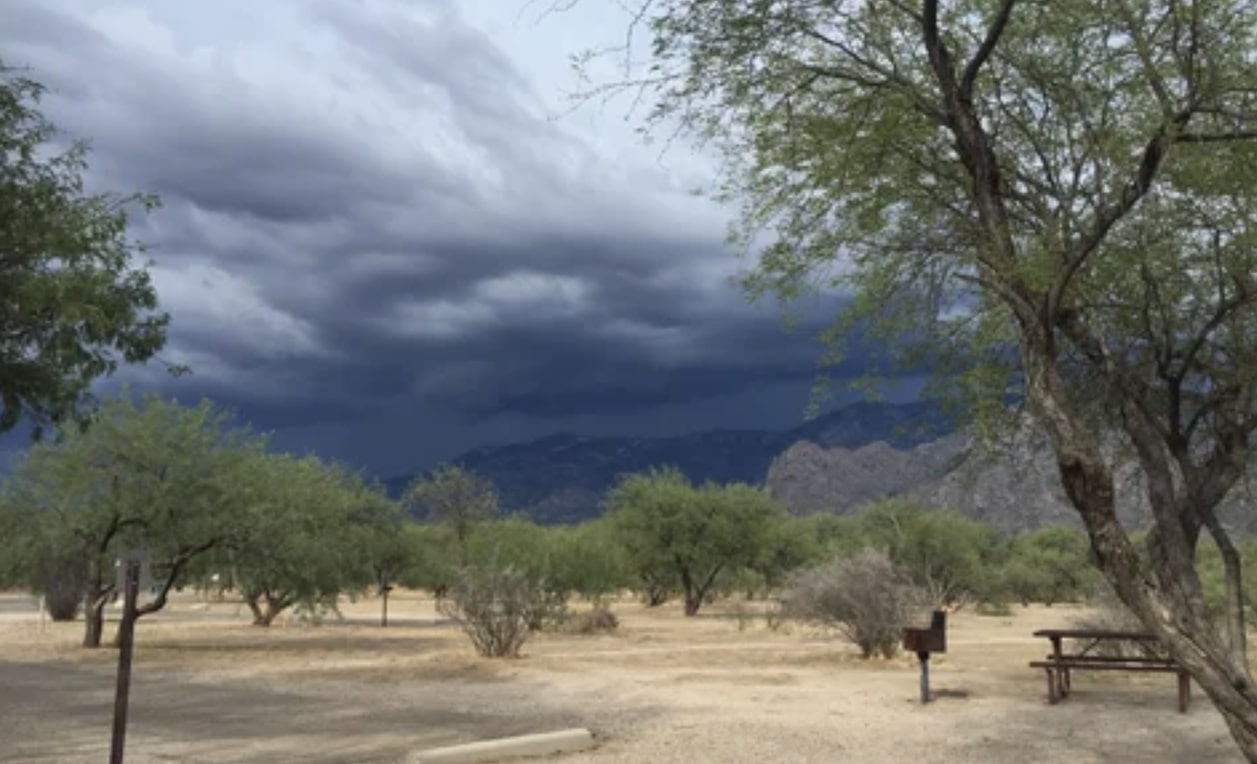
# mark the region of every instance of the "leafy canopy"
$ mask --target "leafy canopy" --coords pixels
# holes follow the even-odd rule
[[[80,141],[59,152],[56,147],[57,130],[36,107],[45,88],[32,80],[18,76],[0,60],[0,222],[0,365],[0,432],[11,430],[24,418],[34,425],[37,437],[47,426],[73,420],[84,424],[94,401],[89,389],[94,381],[115,371],[120,362],[141,363],[153,358],[165,344],[169,315],[157,311],[157,297],[147,270],[135,263],[144,248],[127,237],[128,207],[151,211],[157,204],[156,197],[145,195],[85,194],[82,175],[87,168],[87,145]]]
[[[617,539],[623,547],[627,564],[648,584],[679,585],[686,597],[686,613],[696,615],[706,594],[713,588],[722,572],[731,572],[759,561],[773,539],[774,526],[784,518],[783,508],[763,491],[743,484],[692,486],[686,477],[673,467],[625,477],[607,495],[605,502]]]
[[[986,425],[996,423],[1019,376],[1018,327],[1046,322],[1059,341],[1051,350],[1068,368],[1072,404],[1111,415],[1110,395],[1096,394],[1095,377],[1127,387],[1143,407],[1160,413],[1166,432],[1183,441],[1251,425],[1257,353],[1255,268],[1257,169],[1257,6],[1235,0],[1071,0],[1031,3],[775,0],[729,1],[655,0],[642,4],[638,24],[651,34],[650,70],[594,92],[634,86],[655,100],[648,126],[676,126],[720,153],[722,174],[713,195],[741,209],[732,239],[757,255],[743,283],[752,296],[774,295],[788,305],[820,289],[843,293],[851,301],[825,338],[833,362],[855,327],[885,340],[881,373],[928,358],[939,372],[933,384]]]

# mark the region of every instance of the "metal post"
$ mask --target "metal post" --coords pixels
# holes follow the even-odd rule
[[[918,652],[917,655],[919,660],[920,670],[920,696],[922,704],[931,702],[929,682],[929,664],[930,652]]]
[[[141,560],[129,558],[126,562],[125,577],[124,606],[119,629],[119,658],[117,675],[110,764],[123,764],[133,649],[133,642],[141,565]]]

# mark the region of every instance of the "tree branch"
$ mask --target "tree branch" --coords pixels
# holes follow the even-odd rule
[[[1239,130],[1234,132],[1212,133],[1181,133],[1174,138],[1175,143],[1205,143],[1232,142],[1252,140],[1257,140],[1257,130]]]
[[[1115,202],[1099,207],[1096,219],[1090,229],[1067,260],[1065,265],[1054,282],[1048,296],[1047,309],[1050,315],[1059,309],[1065,292],[1073,277],[1104,239],[1114,224],[1129,212],[1150,188],[1162,164],[1170,146],[1195,113],[1194,108],[1187,108],[1176,113],[1164,121],[1145,145],[1140,162],[1134,176],[1127,184]]]
[[[960,90],[968,97],[972,96],[974,85],[981,68],[994,51],[1010,18],[1016,0],[1002,0],[996,16],[988,30],[984,39],[975,55],[965,68],[960,83]]]

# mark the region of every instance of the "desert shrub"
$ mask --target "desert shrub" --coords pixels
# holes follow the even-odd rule
[[[489,564],[483,566],[467,567],[457,573],[446,597],[437,603],[438,611],[455,622],[468,636],[479,654],[488,657],[518,657],[520,648],[537,626],[556,616],[555,610],[561,608],[552,592],[541,582],[515,567]]]
[[[587,635],[617,630],[619,624],[618,617],[608,608],[599,606],[587,611],[570,613],[562,620],[561,630],[566,633]]]
[[[897,652],[903,628],[929,600],[921,589],[914,585],[906,572],[894,564],[884,552],[867,550],[844,558],[840,558],[803,572],[795,577],[785,596],[785,606],[790,616],[799,620],[835,629],[857,645],[866,659],[878,653],[889,658]]]
[[[1096,584],[1088,601],[1088,609],[1086,613],[1073,619],[1072,628],[1123,631],[1144,631],[1143,625],[1106,582],[1102,581]],[[1145,650],[1136,645],[1106,639],[1094,648],[1093,652],[1102,655],[1117,657],[1145,655]]]
[[[83,593],[79,590],[53,587],[44,593],[45,603],[49,617],[54,621],[61,622],[73,621],[77,619],[82,602]]]
[[[57,554],[47,550],[40,556],[33,581],[34,589],[44,597],[47,610],[50,618],[58,622],[75,620],[78,616],[86,590],[86,567],[82,560],[65,554]]]

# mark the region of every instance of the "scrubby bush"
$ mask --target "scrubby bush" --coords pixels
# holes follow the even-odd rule
[[[1081,530],[1069,527],[1051,526],[1024,533],[1012,540],[1008,558],[997,575],[1008,595],[1025,604],[1040,602],[1049,606],[1057,602],[1077,601],[1083,598],[1099,579],[1097,569],[1091,564],[1088,538]]]
[[[884,552],[870,550],[834,560],[798,574],[788,588],[784,605],[790,616],[799,620],[835,629],[857,645],[866,659],[878,653],[889,658],[897,652],[903,628],[928,602],[928,596],[913,583],[907,573],[893,563]]]
[[[560,630],[566,633],[587,635],[618,630],[619,623],[618,619],[610,609],[599,605],[591,610],[569,613],[562,621]]]
[[[41,556],[33,582],[35,591],[43,596],[49,617],[54,621],[63,622],[77,620],[86,590],[86,566],[82,561],[66,554],[56,554],[49,551]]]
[[[1005,545],[995,527],[950,511],[929,510],[912,502],[900,499],[889,499],[872,504],[857,517],[860,534],[868,546],[882,551],[920,587],[929,593],[936,606],[948,606],[997,597],[990,572],[1001,556]]]
[[[1101,580],[1094,587],[1087,603],[1089,608],[1086,613],[1073,619],[1073,628],[1109,631],[1143,632],[1145,629],[1139,620],[1120,599],[1108,583]],[[1104,640],[1093,648],[1093,652],[1102,655],[1116,657],[1128,657],[1145,655],[1146,647],[1115,640]]]
[[[488,657],[518,657],[520,649],[535,628],[550,619],[560,617],[562,606],[544,584],[521,570],[509,565],[486,564],[482,566],[464,568],[457,573],[446,597],[437,603],[438,611],[455,622],[468,636],[479,654]]]

